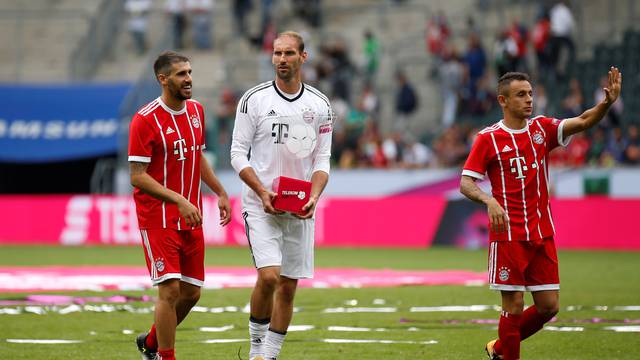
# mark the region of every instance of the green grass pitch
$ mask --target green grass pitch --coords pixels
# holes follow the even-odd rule
[[[408,310],[413,306],[499,304],[499,295],[486,287],[442,286],[390,288],[332,289],[299,289],[296,301],[299,312],[294,315],[293,325],[315,325],[315,330],[289,333],[280,359],[294,360],[377,359],[449,359],[454,360],[485,359],[483,348],[486,341],[497,336],[496,324],[469,323],[471,319],[498,319],[497,311],[416,313]],[[640,333],[605,331],[605,326],[618,325],[610,322],[629,319],[631,323],[640,319],[640,311],[616,311],[613,306],[640,305],[640,252],[561,251],[559,255],[561,278],[561,311],[552,327],[585,327],[583,332],[542,331],[522,344],[522,359],[588,360],[593,359],[640,359]],[[101,313],[83,312],[65,315],[51,314],[0,315],[0,359],[139,359],[133,340],[135,336],[122,333],[126,328],[137,333],[147,330],[152,320],[152,315],[123,312]],[[470,251],[448,248],[412,249],[362,249],[322,248],[317,250],[316,267],[355,267],[434,270],[459,269],[482,271],[486,269],[486,250]],[[247,359],[248,343],[207,344],[203,340],[247,338],[247,314],[237,313],[192,313],[179,328],[177,333],[176,354],[179,359],[238,359],[238,350],[242,359]],[[81,265],[144,265],[142,249],[138,247],[86,247],[0,246],[0,266]],[[232,306],[245,307],[251,289],[205,290],[199,305],[208,307]],[[209,266],[251,266],[249,251],[244,248],[208,248],[206,261]],[[395,313],[322,313],[323,308],[344,307],[347,300],[358,300],[358,306],[375,307],[373,299],[384,299],[387,306],[398,307]],[[422,341],[436,340],[437,344],[337,344],[320,342],[326,338],[339,339]],[[83,340],[80,344],[44,345],[7,343],[5,339],[60,339]],[[383,328],[387,331],[361,332],[339,332],[326,330],[330,326]],[[234,325],[232,330],[218,333],[202,332],[200,326],[218,327]],[[19,298],[25,294],[0,293],[2,299]],[[142,292],[117,292],[130,295],[155,294],[154,289]],[[147,308],[151,303],[133,303],[134,307]],[[581,305],[581,309],[569,311],[565,308],[570,305]],[[78,296],[115,294],[83,292]],[[598,323],[582,323],[593,318],[603,319]],[[607,310],[595,310],[594,306],[607,306]]]

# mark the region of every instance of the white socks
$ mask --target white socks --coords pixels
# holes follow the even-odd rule
[[[249,359],[250,359],[258,355],[264,356],[265,352],[265,342],[269,325],[270,319],[261,320],[255,319],[251,316],[249,323],[250,346]]]
[[[267,332],[266,339],[264,349],[264,354],[266,359],[276,359],[279,354],[286,335],[286,333],[283,334],[270,330]]]

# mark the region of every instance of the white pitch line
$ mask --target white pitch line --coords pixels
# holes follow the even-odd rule
[[[206,340],[201,343],[229,343],[246,342],[249,340],[247,339],[209,339],[211,340]]]
[[[287,332],[303,331],[307,331],[315,329],[315,326],[313,325],[290,325],[287,330]]]
[[[339,307],[337,308],[328,308],[322,311],[325,313],[393,313],[398,311],[396,307],[383,307],[373,308],[365,307],[349,308]]]
[[[640,326],[608,326],[610,327],[605,327],[604,330],[608,330],[618,332],[640,332]]]
[[[323,339],[320,341],[327,343],[367,343],[390,344],[427,344],[425,345],[437,344],[438,342],[434,340],[424,341],[405,341],[387,340],[365,339]]]
[[[84,341],[78,340],[72,340],[50,339],[6,339],[6,342],[10,343],[29,344],[72,344],[81,343]]]
[[[354,332],[368,332],[377,331],[375,332],[387,331],[387,329],[381,328],[375,328],[375,329],[363,327],[356,327],[336,326],[329,326],[327,331],[333,331]]]
[[[424,307],[411,307],[409,311],[412,312],[479,312],[493,310],[497,307],[493,305],[471,305],[469,306],[446,306]]]
[[[566,326],[562,327],[550,326],[544,326],[544,330],[549,331],[568,332],[581,332],[585,330],[585,328],[583,327],[574,327]]]

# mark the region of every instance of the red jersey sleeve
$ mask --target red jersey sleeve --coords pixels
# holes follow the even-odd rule
[[[492,155],[492,147],[486,135],[482,134],[478,134],[473,144],[469,155],[463,167],[462,175],[466,175],[480,180],[484,179],[484,176],[487,171],[488,165]]]
[[[541,117],[536,119],[543,130],[544,131],[547,145],[548,152],[560,145],[563,146],[567,146],[572,138],[569,137],[564,138],[563,133],[564,120],[552,118],[545,117]]]
[[[128,161],[142,162],[147,163],[151,162],[152,151],[154,142],[154,133],[151,128],[151,126],[140,114],[136,113],[133,118],[130,125],[128,155]]]

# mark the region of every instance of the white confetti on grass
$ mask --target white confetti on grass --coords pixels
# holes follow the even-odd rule
[[[199,330],[203,332],[223,332],[234,329],[234,325],[226,325],[228,326],[216,327],[200,327]]]
[[[84,341],[78,340],[73,340],[51,339],[6,339],[6,342],[10,343],[25,344],[72,344],[81,343]]]

